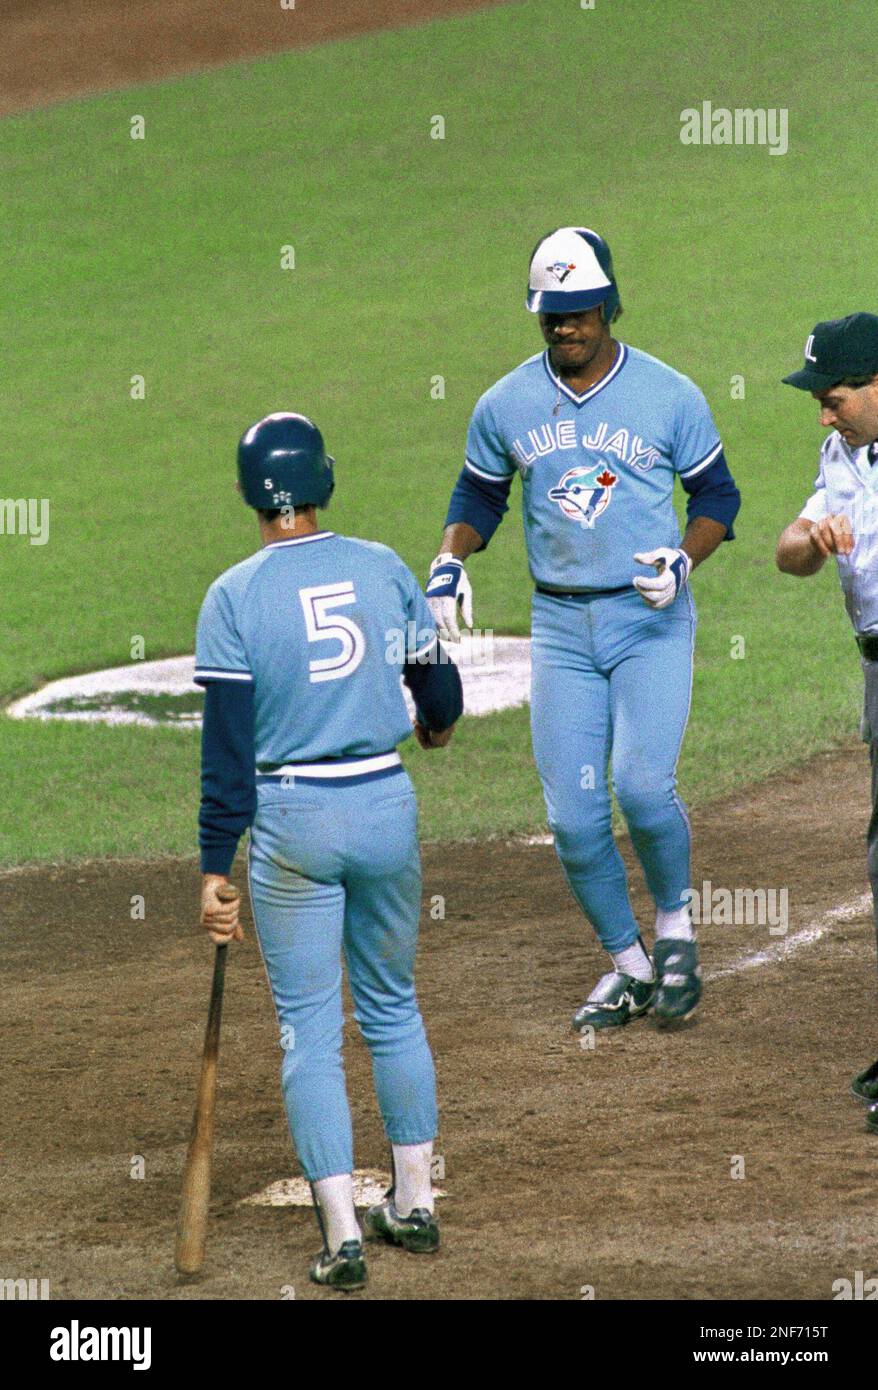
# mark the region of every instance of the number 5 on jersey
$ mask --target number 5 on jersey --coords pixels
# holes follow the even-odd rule
[[[350,676],[361,662],[365,653],[366,643],[364,633],[354,621],[331,610],[357,602],[353,583],[348,580],[304,588],[299,591],[309,642],[338,641],[341,645],[340,650],[331,656],[311,659],[309,663],[309,682],[316,683]]]

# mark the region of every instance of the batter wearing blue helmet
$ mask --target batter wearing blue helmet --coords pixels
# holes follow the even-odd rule
[[[573,1016],[575,1029],[617,1027],[651,1011],[660,1023],[688,1019],[701,999],[701,974],[689,908],[690,836],[688,817],[676,789],[676,764],[688,717],[696,618],[688,578],[732,531],[740,500],[705,398],[691,380],[612,334],[622,308],[609,246],[597,232],[585,227],[561,227],[541,239],[531,257],[526,308],[537,314],[546,346],[492,386],[477,403],[469,428],[464,465],[451,497],[440,552],[432,564],[426,593],[442,637],[459,640],[458,614],[472,626],[472,591],[464,566],[470,556],[485,549],[504,515],[514,476],[521,477],[525,540],[533,583],[531,737],[556,849],[573,893],[613,963]],[[631,908],[623,864],[613,838],[609,773],[656,907],[654,951],[650,957]],[[688,495],[686,529],[682,538],[671,498],[677,477]]]
[[[291,1133],[303,1171],[311,1183],[324,1246],[310,1269],[313,1281],[346,1290],[362,1287],[367,1275],[353,1195],[353,1142],[342,1060],[341,955],[346,959],[356,1018],[372,1055],[375,1088],[391,1152],[393,1179],[387,1198],[366,1213],[366,1234],[420,1254],[439,1247],[430,1172],[437,1117],[433,1062],[416,998],[413,974],[421,895],[416,801],[396,747],[413,732],[399,678],[415,697],[417,739],[423,749],[445,747],[462,710],[461,678],[440,649],[434,621],[414,575],[390,548],[322,529],[316,516],[333,494],[334,468],[318,428],[302,414],[271,414],[243,434],[238,451],[238,485],[246,503],[256,509],[263,548],[221,575],[209,588],[198,620],[195,680],[205,687],[200,824],[203,925],[216,943],[242,939],[237,905],[220,902],[241,834],[250,827],[249,884],[256,930],[276,1008],[283,1056],[280,1076]]]

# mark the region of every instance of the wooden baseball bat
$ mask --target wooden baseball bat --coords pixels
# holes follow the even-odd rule
[[[211,1160],[214,1126],[215,1097],[227,943],[216,947],[211,993],[197,1096],[184,1173],[176,1240],[175,1263],[179,1273],[190,1275],[198,1273],[202,1267],[205,1251],[210,1193]],[[230,884],[219,886],[217,897],[223,902],[234,902],[239,896],[238,890]]]

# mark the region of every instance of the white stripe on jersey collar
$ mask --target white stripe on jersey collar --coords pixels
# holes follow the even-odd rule
[[[619,373],[627,360],[628,353],[627,346],[621,342],[615,361],[605,376],[593,386],[580,395],[571,390],[555,373],[551,365],[549,350],[545,350],[543,354],[543,363],[546,371],[553,384],[571,400],[578,405],[587,401],[604,389]]]
[[[276,548],[300,544],[313,541],[325,539],[331,537],[335,534],[333,531],[325,530],[314,533],[282,540],[272,541],[268,542],[264,548]]]

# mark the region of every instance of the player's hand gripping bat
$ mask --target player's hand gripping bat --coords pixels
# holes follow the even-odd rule
[[[181,1274],[194,1274],[200,1271],[204,1258],[210,1191],[210,1176],[219,1042],[227,944],[220,944],[216,948],[212,985],[196,1104],[186,1160],[177,1230],[175,1261],[177,1269]],[[232,884],[221,884],[216,891],[220,901],[229,903],[238,898],[239,892]]]

